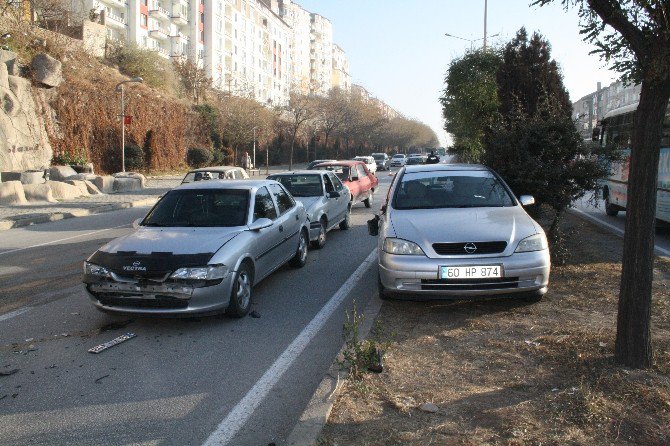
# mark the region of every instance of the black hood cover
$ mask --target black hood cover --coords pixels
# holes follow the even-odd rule
[[[120,251],[116,253],[110,253],[102,251],[97,251],[89,260],[89,262],[104,267],[117,274],[128,276],[142,276],[147,277],[160,276],[173,272],[180,268],[206,266],[215,253],[185,254],[174,254],[170,252],[153,252],[149,254],[138,253],[134,251]]]

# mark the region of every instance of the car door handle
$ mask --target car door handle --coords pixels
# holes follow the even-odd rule
[[[283,232],[283,229],[284,231],[283,225],[280,225],[279,227],[279,231],[282,232]]]
[[[297,215],[295,215],[296,222],[297,221],[299,220],[299,216]]]

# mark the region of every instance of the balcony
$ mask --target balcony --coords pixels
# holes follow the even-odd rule
[[[170,36],[173,40],[173,42],[184,42],[188,43],[190,39],[188,35],[181,33],[183,32],[179,32],[175,34]]]
[[[160,40],[164,40],[168,39],[169,35],[168,31],[164,29],[160,28],[156,28],[149,31],[150,36],[155,39]]]
[[[153,48],[158,54],[165,58],[170,58],[170,51],[160,46],[157,46]]]
[[[126,22],[125,18],[119,15],[110,12],[104,11],[104,18],[105,24],[113,27],[126,29]]]
[[[109,5],[116,7],[126,8],[126,1],[124,0],[101,0],[101,3]]]
[[[172,13],[171,18],[174,23],[185,25],[188,24],[188,19],[186,15],[185,15],[181,12],[176,11]]]
[[[157,3],[155,3],[150,7],[149,11],[149,15],[154,18],[159,19],[168,20],[170,19],[170,15],[168,11]]]

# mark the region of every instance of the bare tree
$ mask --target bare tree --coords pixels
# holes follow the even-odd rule
[[[212,79],[207,74],[205,70],[196,63],[184,57],[180,57],[173,60],[174,67],[181,80],[183,86],[191,97],[195,104],[197,104],[204,98],[212,83]]]
[[[313,98],[307,95],[296,93],[291,93],[287,104],[281,108],[282,113],[286,118],[289,125],[291,136],[291,140],[289,160],[289,170],[292,170],[293,164],[294,149],[296,138],[300,129],[308,120],[312,119],[314,114],[313,109]]]

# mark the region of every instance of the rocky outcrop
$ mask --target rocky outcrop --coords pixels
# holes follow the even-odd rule
[[[23,186],[20,181],[9,181],[0,183],[0,204],[7,205],[22,205],[27,203],[24,191]]]
[[[51,189],[50,185],[45,183],[46,184],[24,184],[23,187],[26,199],[30,202],[56,202]]]
[[[91,181],[101,192],[106,193],[110,193],[114,192],[114,182],[115,178],[112,176],[97,176]]]
[[[16,56],[8,51],[3,51],[0,55],[0,60],[5,62],[0,64],[0,171],[6,172],[15,171],[41,170],[47,168],[52,156],[52,151],[43,121],[39,118],[33,94],[33,88],[29,80],[11,74],[7,66],[16,64]],[[13,67],[11,72],[16,72]]]
[[[85,186],[83,190],[76,186],[62,182],[58,181],[50,181],[45,184],[48,184],[52,191],[54,198],[62,200],[69,200],[77,198],[81,196],[88,196]]]
[[[49,87],[59,87],[63,81],[62,68],[61,62],[54,58],[46,54],[42,53],[33,57],[32,62],[33,76],[36,81]]]
[[[72,167],[68,166],[51,166],[49,169],[49,178],[54,181],[63,181],[72,178],[78,175]]]
[[[16,53],[6,50],[0,50],[0,63],[5,64],[9,75],[17,76],[20,74],[19,71],[18,61]]]

